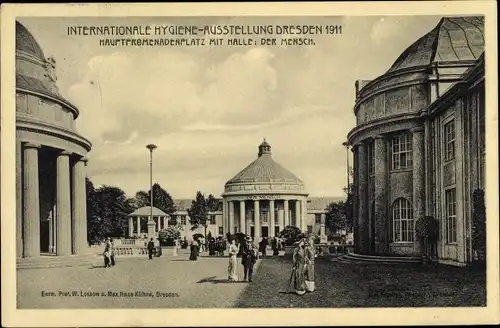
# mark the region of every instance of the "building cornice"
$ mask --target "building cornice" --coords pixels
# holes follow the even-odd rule
[[[54,96],[44,92],[39,92],[19,87],[16,87],[16,92],[20,92],[33,95],[39,97],[44,98],[50,100],[59,104],[65,108],[69,109],[74,115],[74,119],[77,119],[79,115],[79,111],[76,106],[71,103],[63,98],[61,97],[54,97]]]
[[[357,126],[350,131],[347,136],[350,144],[352,144],[352,140],[353,140],[360,134],[385,126],[415,121],[419,121],[421,116],[420,112],[406,113],[395,115],[389,117],[385,117],[373,120],[368,123]]]
[[[44,134],[57,137],[72,142],[81,146],[88,151],[91,151],[92,145],[90,141],[74,132],[69,130],[57,127],[41,122],[30,119],[26,119],[18,115],[16,118],[16,130],[22,130]]]

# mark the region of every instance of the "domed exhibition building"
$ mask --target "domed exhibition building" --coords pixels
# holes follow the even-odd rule
[[[354,229],[356,253],[379,255],[420,255],[423,246],[416,234],[415,225],[418,219],[426,216],[433,217],[438,227],[437,241],[431,245],[430,256],[443,263],[463,265],[471,262],[477,254],[473,227],[478,224],[475,213],[479,213],[484,205],[485,169],[484,17],[445,17],[439,21],[436,27],[408,47],[396,60],[387,72],[373,80],[359,80],[355,82],[356,96],[354,111],[357,125],[348,133],[348,140],[354,155],[355,213]]]
[[[29,31],[21,24],[16,22],[16,185],[17,189],[16,206],[16,245],[18,262],[40,259],[40,255],[53,255],[49,258],[80,256],[88,252],[86,216],[86,191],[85,170],[87,153],[91,150],[91,143],[75,130],[75,121],[79,115],[80,110],[59,94],[54,71],[56,62],[50,58],[46,58],[40,46]]]

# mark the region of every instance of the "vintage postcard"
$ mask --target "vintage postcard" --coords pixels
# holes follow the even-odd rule
[[[490,1],[418,2],[395,3],[148,4],[2,5],[2,118],[1,127],[2,193],[2,324],[6,326],[95,326],[377,325],[499,323],[498,265],[497,30],[496,4]]]

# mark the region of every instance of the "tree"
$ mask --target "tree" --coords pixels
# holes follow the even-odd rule
[[[95,193],[95,189],[93,183],[87,176],[86,181],[86,185],[87,207],[87,239],[89,244],[95,244],[101,242],[105,237],[105,236],[100,226],[101,225],[100,220],[96,215],[97,211],[97,199]]]
[[[345,204],[346,208],[345,210],[346,216],[346,220],[345,222],[346,226],[346,230],[348,233],[353,232],[354,212],[355,189],[355,188],[354,184],[350,183],[348,190],[343,190],[345,191],[347,196]]]
[[[161,210],[171,217],[173,217],[176,211],[175,204],[170,194],[157,183],[155,183],[152,188],[153,190],[153,206]],[[152,196],[151,195],[151,189],[148,193],[148,197]]]
[[[135,199],[134,206],[137,209],[143,207],[150,206],[150,197],[146,191],[138,191],[135,196],[134,201]]]
[[[212,194],[210,194],[207,199],[207,205],[209,209],[209,211],[214,212],[218,210],[219,204],[219,200],[215,198]]]
[[[163,188],[157,183],[155,183],[152,188],[153,190],[153,206],[161,210],[171,217],[173,217],[176,210],[175,204],[170,194]],[[149,192],[143,191],[136,192],[134,205],[135,209],[142,207],[146,207],[151,205],[151,190],[147,191]]]
[[[327,210],[325,221],[325,227],[327,227],[332,234],[337,234],[340,230],[346,229],[347,223],[347,203],[344,201],[336,201],[338,202],[333,202],[328,205]]]
[[[190,221],[191,226],[192,224],[192,230],[196,230],[201,226],[203,226],[205,230],[204,236],[206,236],[206,232],[208,221],[208,214],[209,210],[207,202],[204,195],[199,191],[197,191],[196,198],[192,202],[191,207],[187,210]]]
[[[288,245],[293,245],[301,234],[301,230],[297,227],[293,226],[286,226],[278,235],[279,238],[284,238],[285,240],[285,244]]]

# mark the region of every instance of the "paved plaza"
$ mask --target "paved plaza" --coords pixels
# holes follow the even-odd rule
[[[283,257],[268,257],[257,262],[253,283],[230,283],[226,281],[228,259],[204,256],[197,261],[189,261],[187,251],[181,251],[178,257],[169,256],[152,260],[145,258],[128,258],[118,259],[117,267],[109,268],[84,266],[67,268],[18,270],[18,307],[35,309],[68,308],[217,308],[240,307],[273,307],[277,308],[300,307],[371,307],[432,306],[485,306],[485,271],[439,265],[434,266],[357,264],[351,263],[335,263],[327,259],[316,259],[316,293],[301,296],[287,293],[291,267],[290,259]],[[238,265],[238,275],[242,277],[242,266]]]

